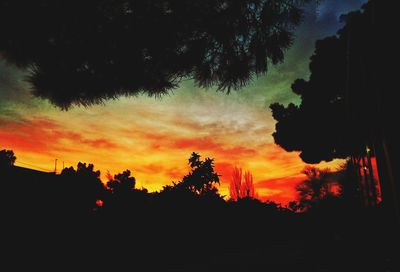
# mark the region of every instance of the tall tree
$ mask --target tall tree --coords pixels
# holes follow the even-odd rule
[[[229,186],[230,198],[234,200],[238,200],[240,197],[241,186],[242,180],[242,169],[237,167],[236,166],[233,170],[232,177]]]
[[[189,159],[189,163],[191,170],[188,175],[184,176],[181,182],[181,185],[194,193],[201,195],[205,195],[209,193],[215,193],[219,190],[214,186],[219,183],[219,174],[214,171],[214,159],[206,158],[203,162],[200,158],[200,154],[193,152]]]
[[[335,158],[343,158],[352,157],[355,162],[362,165],[362,169],[370,169],[362,174],[365,184],[369,191],[368,196],[376,197],[375,185],[370,160],[370,149],[376,156],[378,161],[383,200],[385,205],[399,216],[400,176],[392,170],[400,164],[398,141],[399,133],[393,128],[393,116],[399,114],[391,88],[383,87],[389,79],[386,67],[390,58],[384,50],[378,51],[376,45],[377,33],[377,20],[383,22],[382,13],[389,5],[383,1],[370,0],[360,11],[352,12],[342,17],[347,24],[336,35],[317,42],[315,52],[311,58],[310,67],[311,74],[309,80],[300,79],[295,81],[292,87],[293,92],[301,96],[302,101],[300,105],[290,104],[286,107],[279,104],[271,105],[273,116],[277,121],[276,131],[273,135],[276,143],[288,151],[300,151],[301,158],[307,163],[317,163],[323,160],[329,161]],[[383,24],[382,29],[390,26]],[[390,42],[387,38],[381,40]]]
[[[256,195],[255,188],[254,190],[253,178],[252,174],[248,171],[246,171],[244,175],[244,179],[242,182],[242,169],[237,167],[235,167],[233,171],[231,180],[229,186],[229,190],[231,199],[235,200],[235,201],[241,198],[254,198]]]
[[[23,0],[1,0],[0,5],[0,52],[8,60],[22,67],[28,68],[35,96],[46,98],[60,107],[67,108],[72,104],[89,105],[122,95],[134,95],[144,93],[151,95],[160,95],[177,86],[182,78],[192,78],[201,87],[216,85],[220,89],[228,92],[232,89],[237,89],[246,84],[253,76],[267,72],[269,63],[276,64],[283,61],[285,50],[289,48],[293,39],[293,29],[301,22],[303,5],[312,0],[247,0],[243,1],[229,0],[193,0],[189,1],[167,0],[107,0],[103,1],[91,0],[82,1],[58,0],[27,1]]]
[[[320,169],[313,167],[307,167],[302,171],[306,175],[306,179],[299,183],[296,188],[299,194],[298,201],[299,199],[299,206],[302,210],[306,210],[318,204],[323,200],[331,196],[334,196],[335,194],[334,190],[332,190],[332,185],[335,181],[332,177],[332,173],[327,169]]]

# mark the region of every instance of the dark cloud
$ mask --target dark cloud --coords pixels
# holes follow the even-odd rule
[[[338,24],[340,22],[339,17],[343,14],[353,10],[360,9],[360,8],[363,4],[367,2],[367,0],[348,0],[344,1],[330,0],[326,0],[321,2],[318,8],[318,18],[334,18]]]
[[[315,40],[323,38],[327,36],[335,35],[338,29],[342,27],[343,23],[340,18],[342,15],[352,11],[360,9],[367,0],[349,0],[345,1],[329,0],[324,0],[318,5],[310,4],[306,10],[303,24],[298,29],[296,32],[298,38],[294,46],[297,50],[303,49],[307,50],[311,47],[313,50]],[[307,45],[305,49],[303,45]]]

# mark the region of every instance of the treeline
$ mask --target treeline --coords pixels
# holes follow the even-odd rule
[[[170,185],[166,185],[158,192],[148,192],[146,188],[136,189],[136,180],[129,169],[113,176],[108,173],[106,183],[101,182],[100,171],[95,169],[93,164],[79,162],[76,167],[64,168],[60,174],[40,172],[13,166],[16,160],[14,153],[10,150],[1,150],[0,155],[2,176],[15,186],[20,186],[22,191],[24,186],[34,185],[39,194],[43,194],[49,189],[48,193],[59,199],[60,205],[68,206],[74,214],[85,216],[112,212],[114,214],[132,209],[136,210],[147,203],[147,201],[168,203],[172,205],[185,203],[191,206],[217,206],[229,203],[248,201],[280,212],[290,212],[287,208],[271,201],[263,202],[255,198],[252,177],[250,173],[246,171],[245,181],[241,183],[241,170],[235,168],[231,185],[239,188],[231,188],[231,199],[226,201],[217,189],[220,182],[220,175],[214,171],[214,159],[208,158],[202,160],[200,155],[193,152],[188,160],[191,171],[179,181],[175,181]],[[20,177],[24,177],[26,179],[15,181]]]
[[[136,181],[129,170],[109,177],[105,186],[100,179],[100,172],[95,170],[92,164],[79,163],[76,169],[71,167],[64,169],[60,175],[19,169],[12,166],[16,158],[11,151],[1,151],[1,166],[3,222],[7,252],[12,258],[29,260],[30,265],[44,267],[54,264],[68,268],[85,267],[92,270],[106,267],[114,270],[144,267],[148,270],[159,266],[168,271],[260,271],[267,266],[276,271],[323,271],[320,267],[329,267],[336,271],[344,267],[366,271],[383,271],[395,261],[394,253],[388,245],[397,239],[396,232],[386,225],[378,206],[356,205],[357,201],[348,201],[344,194],[346,186],[341,185],[336,189],[330,182],[338,173],[328,173],[314,168],[306,169],[309,177],[299,184],[300,200],[285,208],[273,202],[263,202],[248,196],[226,201],[218,192],[219,175],[214,171],[214,160],[209,158],[203,159],[195,152],[188,160],[191,170],[181,180],[166,186],[159,192],[151,193],[144,189],[135,189]],[[23,263],[15,262],[16,267]]]
[[[321,206],[326,206],[325,202],[339,203],[343,203],[348,207],[364,207],[366,203],[373,203],[377,206],[379,198],[365,200],[364,184],[360,182],[359,177],[361,169],[356,169],[350,160],[341,166],[336,172],[329,169],[320,169],[313,167],[307,167],[302,171],[306,178],[296,186],[298,195],[296,201],[292,201],[286,206],[270,201],[264,202],[257,199],[257,193],[253,183],[253,178],[250,172],[245,172],[242,182],[242,169],[234,167],[229,187],[230,197],[227,201],[219,192],[218,188],[220,175],[214,171],[214,159],[208,158],[202,159],[198,153],[193,152],[188,161],[191,171],[180,180],[164,187],[158,192],[148,192],[146,188],[136,189],[136,180],[129,169],[113,176],[108,173],[105,185],[100,178],[100,171],[94,169],[94,165],[80,162],[74,167],[64,168],[60,174],[48,174],[44,180],[53,180],[52,182],[34,183],[36,188],[44,193],[48,185],[53,192],[48,193],[61,200],[59,201],[75,214],[84,216],[97,214],[126,212],[132,209],[136,210],[148,201],[177,204],[176,208],[184,203],[194,206],[198,205],[203,206],[240,205],[245,202],[251,203],[282,213],[304,212],[317,209]],[[12,150],[1,150],[0,154],[1,168],[8,179],[12,180],[13,168],[16,158]],[[27,181],[10,181],[20,185],[27,186]],[[24,174],[24,179],[29,179],[33,172]],[[378,182],[374,181],[377,190]],[[32,175],[33,180],[38,175]],[[187,209],[187,205],[182,205]]]

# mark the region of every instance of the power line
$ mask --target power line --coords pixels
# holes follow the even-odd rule
[[[45,168],[29,163],[23,162],[19,160],[18,159],[15,163],[16,165],[20,164],[24,165],[29,166],[37,170],[40,170],[48,172],[53,173],[55,172],[56,168],[52,170],[49,168]],[[66,165],[72,165],[72,163],[63,161],[63,166],[62,170],[64,169]]]
[[[18,160],[16,163],[17,164],[21,164],[36,168],[37,169],[43,170],[48,172],[52,172],[51,170],[41,167],[28,163],[22,162]]]

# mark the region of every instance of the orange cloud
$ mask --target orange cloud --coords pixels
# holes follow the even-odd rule
[[[118,146],[118,145],[106,139],[92,139],[94,140],[86,139],[82,139],[79,141],[83,144],[86,144],[92,147],[97,148],[109,148],[107,149],[113,148],[117,148]]]
[[[228,187],[234,165],[240,167],[253,174],[255,186],[261,198],[284,203],[294,198],[294,182],[291,177],[295,177],[305,166],[296,153],[289,153],[274,144],[271,135],[273,125],[270,114],[266,112],[264,105],[257,109],[252,106],[234,103],[225,104],[226,96],[216,99],[208,100],[207,107],[201,106],[195,101],[190,104],[183,104],[175,97],[179,103],[163,101],[159,102],[140,97],[131,100],[125,99],[103,106],[95,106],[88,108],[74,108],[67,112],[49,110],[33,114],[21,114],[13,120],[0,117],[0,136],[1,148],[13,149],[17,156],[17,162],[29,163],[51,171],[54,167],[55,158],[60,162],[65,162],[65,166],[75,166],[80,161],[95,164],[95,168],[101,170],[103,179],[108,170],[113,175],[129,168],[135,176],[138,188],[142,186],[152,191],[159,190],[165,185],[181,179],[190,170],[186,161],[192,152],[198,152],[203,158],[208,157],[214,158],[216,170],[221,176],[220,193],[228,196]]]
[[[289,202],[295,200],[297,197],[297,193],[295,189],[296,185],[305,178],[303,175],[296,175],[291,177],[285,177],[273,178],[257,182],[255,185],[256,190],[259,192],[259,196],[261,200],[267,200],[274,201],[281,204],[285,205]]]
[[[233,145],[229,143],[220,143],[215,141],[209,137],[202,137],[200,138],[184,138],[175,140],[170,146],[170,148],[184,149],[196,151],[205,150],[222,157],[237,157],[252,156],[257,152],[253,149],[238,145]]]
[[[0,140],[3,144],[6,143],[16,149],[29,152],[47,152],[50,154],[60,151],[65,152],[72,152],[77,150],[81,145],[93,148],[115,148],[119,146],[106,139],[101,138],[97,139],[88,139],[80,134],[62,129],[62,126],[49,119],[41,118],[34,118],[30,120],[25,119],[21,121],[8,121],[7,123],[3,123],[0,130]],[[67,141],[74,144],[67,146],[64,142]]]

